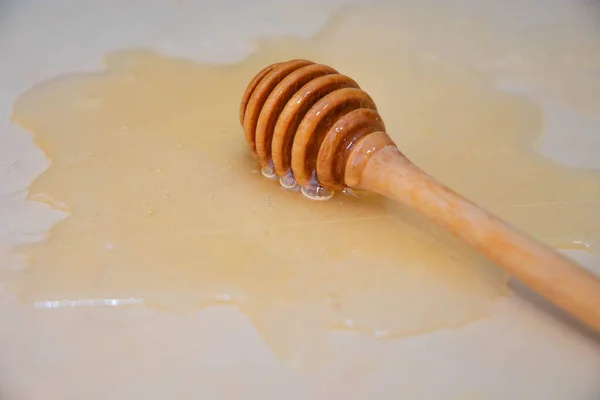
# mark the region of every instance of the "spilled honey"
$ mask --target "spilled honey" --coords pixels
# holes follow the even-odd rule
[[[52,307],[63,305],[137,303],[173,310],[194,310],[216,303],[234,304],[244,311],[275,351],[286,358],[296,350],[325,353],[328,327],[351,329],[383,338],[458,326],[486,315],[494,300],[506,292],[506,275],[453,238],[408,211],[374,195],[336,196],[327,202],[311,202],[263,177],[245,144],[237,113],[242,93],[252,76],[269,63],[300,57],[327,64],[356,80],[374,99],[392,137],[407,156],[430,174],[540,239],[558,247],[582,243],[592,249],[600,231],[600,221],[594,218],[600,196],[600,174],[563,167],[537,154],[532,146],[543,130],[542,112],[535,104],[519,96],[495,90],[481,75],[441,60],[434,61],[408,46],[390,44],[402,34],[385,10],[350,11],[314,40],[276,39],[261,42],[257,52],[239,64],[222,66],[197,64],[191,60],[168,58],[147,50],[116,51],[105,57],[106,70],[62,77],[37,85],[14,103],[13,121],[30,131],[51,162],[51,166],[31,184],[32,199],[68,209],[69,216],[55,225],[45,241],[18,248],[30,261],[28,270],[10,278],[24,300]]]

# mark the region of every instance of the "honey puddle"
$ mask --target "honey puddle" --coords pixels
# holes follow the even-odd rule
[[[25,301],[55,306],[105,299],[105,304],[118,304],[121,299],[137,299],[148,306],[187,311],[218,303],[234,304],[244,311],[274,350],[282,357],[290,357],[295,351],[326,354],[328,328],[347,328],[383,338],[458,326],[486,315],[492,302],[506,292],[506,276],[462,244],[406,210],[373,195],[337,196],[326,202],[311,202],[262,177],[246,146],[238,119],[239,101],[248,81],[268,63],[303,57],[330,65],[353,78],[374,98],[393,138],[409,158],[445,183],[496,212],[542,240],[557,246],[592,243],[600,230],[600,222],[593,218],[599,197],[599,173],[568,169],[538,155],[532,148],[542,130],[542,113],[537,106],[521,97],[495,90],[480,76],[439,60],[435,62],[399,45],[390,51],[393,38],[401,34],[382,10],[356,10],[348,13],[312,40],[278,39],[263,41],[255,54],[237,65],[211,66],[140,50],[117,51],[107,55],[105,71],[60,77],[32,88],[14,103],[13,121],[33,133],[52,165],[30,186],[33,199],[69,209],[69,216],[54,226],[46,240],[17,249],[28,256],[30,269],[11,278]]]

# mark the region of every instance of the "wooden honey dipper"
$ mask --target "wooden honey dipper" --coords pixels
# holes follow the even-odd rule
[[[347,188],[371,191],[392,199],[416,211],[461,238],[533,290],[596,331],[600,333],[600,278],[593,274],[441,184],[421,170],[402,154],[386,132],[384,124],[372,99],[355,81],[331,68],[307,60],[297,59],[268,66],[258,73],[249,84],[243,96],[240,108],[240,119],[248,145],[263,167],[272,169],[278,177],[293,177],[303,188],[317,183],[327,190],[337,190]]]

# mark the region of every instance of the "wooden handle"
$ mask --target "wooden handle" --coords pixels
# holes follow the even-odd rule
[[[441,184],[414,165],[394,146],[389,145],[376,152],[365,162],[359,182],[355,187],[376,192],[390,198],[411,208],[437,223],[464,240],[499,265],[516,278],[553,303],[600,333],[600,278],[577,265],[548,247],[536,241],[502,220],[474,204]]]

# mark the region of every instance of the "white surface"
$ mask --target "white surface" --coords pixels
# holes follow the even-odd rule
[[[299,372],[277,360],[244,317],[232,308],[211,308],[193,315],[175,315],[136,308],[81,308],[42,310],[18,305],[0,291],[0,400],[35,399],[250,399],[367,399],[504,399],[585,400],[600,399],[600,339],[541,309],[535,302],[516,297],[498,304],[494,318],[471,324],[459,331],[447,331],[389,342],[379,342],[349,333],[332,333],[339,348],[339,360],[327,370],[311,373]],[[134,46],[150,47],[170,55],[183,55],[202,61],[235,61],[253,49],[253,40],[261,35],[286,34],[307,36],[321,27],[344,0],[312,1],[299,5],[291,1],[228,1],[107,0],[103,1],[61,0],[49,1],[5,0],[0,3],[0,251],[6,250],[15,243],[40,237],[59,216],[24,200],[27,184],[48,165],[28,134],[9,123],[10,103],[32,84],[64,73],[98,68],[103,55],[112,50]],[[600,12],[586,1],[460,1],[452,1],[453,7],[466,15],[482,15],[499,29],[516,38],[521,32],[554,27],[588,27],[591,35],[600,24]],[[575,165],[585,158],[595,157],[596,167],[600,148],[596,135],[583,143],[571,143],[560,134],[568,129],[598,131],[598,121],[565,116],[560,111],[552,112],[547,120],[554,120],[539,148],[544,154],[557,153],[560,161]],[[586,263],[598,265],[589,256]]]

